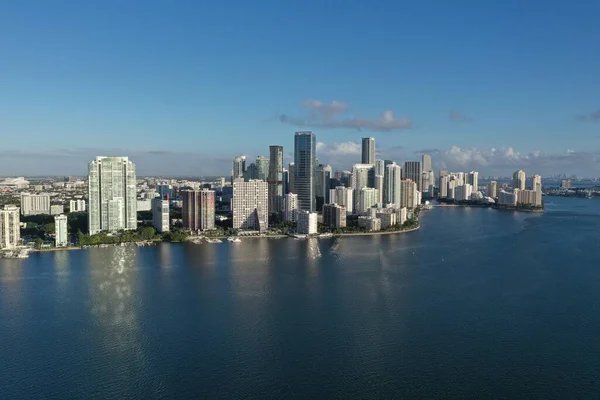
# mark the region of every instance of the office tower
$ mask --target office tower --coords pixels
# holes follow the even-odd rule
[[[182,223],[184,229],[192,231],[196,231],[200,229],[199,222],[200,208],[199,199],[199,195],[197,191],[193,190],[186,190],[181,193],[182,203]]]
[[[163,197],[157,197],[152,200],[152,208],[153,226],[159,233],[168,232],[169,228],[169,198],[167,194]]]
[[[246,170],[243,175],[246,181],[258,179],[258,168],[255,163],[251,163],[246,169]]]
[[[408,161],[404,163],[403,177],[411,180],[417,184],[417,190],[422,191],[422,184],[421,163],[418,161]]]
[[[384,190],[384,175],[375,175],[374,184],[374,188],[377,189],[378,197],[377,202],[380,206],[384,204],[383,196]]]
[[[282,193],[285,194],[289,193],[289,181],[290,175],[288,170],[287,169],[283,169],[282,176],[283,177],[282,182]]]
[[[384,199],[384,203],[393,207],[400,207],[400,187],[402,179],[402,170],[400,166],[394,163],[393,163],[386,166],[386,175],[385,179],[384,190],[386,194],[386,198]]]
[[[405,207],[409,209],[413,209],[420,204],[419,193],[416,182],[409,179],[403,179],[400,184],[400,207]]]
[[[70,200],[69,205],[69,212],[82,212],[86,211],[86,204],[85,200]]]
[[[459,181],[454,179],[450,178],[447,185],[447,194],[446,198],[450,200],[454,200],[456,195],[456,189],[459,185],[458,186]]]
[[[347,221],[347,211],[345,207],[337,204],[326,204],[323,208],[323,224],[330,228],[341,228],[346,227]]]
[[[259,179],[267,181],[269,174],[269,159],[265,157],[261,156],[257,156],[255,163],[257,171],[256,172],[256,179]]]
[[[489,182],[486,188],[486,196],[489,197],[493,198],[497,198],[497,183],[496,181],[492,181],[490,182]]]
[[[423,154],[422,157],[422,170],[425,171],[432,171],[432,165],[431,156],[427,154]]]
[[[314,178],[316,150],[316,139],[314,133],[309,131],[295,132],[294,159],[294,193],[298,194],[299,209],[313,212],[316,208],[316,199],[314,191]]]
[[[12,249],[19,245],[20,239],[20,208],[13,205],[5,205],[3,209],[0,209],[0,249]]]
[[[137,226],[137,201],[135,165],[126,157],[105,157],[101,156],[89,163],[89,170],[88,185],[89,189],[88,198],[88,209],[89,235],[103,231],[114,232],[121,230],[135,230]]]
[[[198,192],[199,204],[199,225],[198,229],[203,230],[201,231],[214,230],[215,228],[215,190],[204,189]]]
[[[292,162],[288,164],[288,172],[289,176],[288,181],[288,192],[295,193],[295,164]]]
[[[377,160],[375,161],[374,170],[374,175],[379,175],[384,176],[385,174],[385,169],[386,163],[385,165],[385,160]]]
[[[243,229],[265,231],[268,227],[268,218],[269,214],[268,205],[268,183],[260,180],[253,180],[246,182],[240,179],[236,179],[233,183],[233,197],[232,201],[233,221],[233,229]]]
[[[360,190],[364,187],[371,187],[370,182],[370,175],[373,170],[373,165],[365,164],[354,164],[352,171],[352,182],[351,186],[354,190],[354,193],[358,195],[355,197],[355,203],[354,208],[356,209],[358,205],[359,196]]]
[[[317,217],[318,217],[316,212],[311,212],[304,210],[299,210],[297,216],[297,225],[296,229],[299,234],[317,234]]]
[[[341,185],[347,187],[351,187],[352,183],[352,179],[353,175],[351,171],[342,171],[340,175],[340,181]]]
[[[168,184],[157,184],[155,189],[161,199],[164,199],[166,195],[167,197],[168,195],[169,199],[173,197],[173,190],[172,185]]]
[[[289,193],[284,196],[284,220],[287,222],[297,222],[298,201],[298,195],[293,193]]]
[[[361,164],[368,164],[372,165],[375,164],[375,139],[371,137],[367,137],[362,139],[362,153]]]
[[[234,159],[233,164],[232,176],[232,180],[238,178],[243,178],[246,170],[246,156],[239,156]]]
[[[532,178],[532,185],[531,189],[536,193],[535,200],[533,203],[534,205],[541,206],[542,204],[542,177],[539,175],[533,175]]]
[[[387,196],[387,189],[386,185],[387,179],[387,166],[390,165],[395,164],[395,162],[391,160],[384,160],[384,175],[383,173],[384,179],[384,185],[382,194],[383,204],[385,204]]]
[[[520,170],[513,172],[513,188],[521,190],[525,190],[526,180],[526,175],[524,171]]]
[[[364,187],[360,189],[358,199],[359,197],[358,203],[357,214],[366,214],[368,211],[370,209],[377,206],[378,202],[378,193],[377,189]]]
[[[329,191],[331,187],[331,178],[332,170],[331,166],[323,164],[319,164],[316,168],[315,175],[315,185],[316,207],[317,211],[321,211],[324,204],[328,203],[329,199]]]
[[[67,216],[63,214],[54,217],[55,225],[55,247],[64,247],[69,244],[68,231],[68,225]]]
[[[269,207],[270,213],[279,215],[281,213],[283,206],[282,201],[284,193],[283,147],[281,146],[271,145],[269,148],[270,157],[269,162],[268,182],[269,186]]]
[[[353,189],[341,186],[339,186],[330,190],[330,204],[337,204],[346,208],[347,213],[353,213],[354,209]]]
[[[35,215],[44,214],[50,214],[50,195],[46,194],[32,194],[25,192],[21,194],[21,212],[23,216]]]
[[[438,198],[443,199],[447,198],[448,194],[448,184],[450,180],[450,179],[449,175],[445,174],[447,175],[440,175],[439,179],[439,183]]]
[[[478,172],[476,171],[472,171],[467,174],[466,175],[465,183],[468,184],[472,185],[472,191],[477,192],[479,187],[478,182]]]

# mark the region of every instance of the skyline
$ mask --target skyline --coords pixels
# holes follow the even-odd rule
[[[0,20],[0,54],[10,62],[0,65],[3,87],[0,97],[0,176],[31,175],[84,175],[87,163],[99,155],[131,157],[143,175],[195,176],[228,175],[234,156],[269,156],[269,145],[282,145],[285,165],[292,161],[294,131],[312,130],[316,135],[318,160],[341,170],[361,161],[361,137],[376,137],[378,157],[402,162],[420,159],[422,151],[432,155],[434,169],[464,170],[475,169],[486,175],[509,175],[517,168],[545,175],[561,173],[600,177],[600,83],[596,78],[600,56],[592,51],[600,31],[594,20],[600,5],[546,2],[542,16],[536,3],[522,4],[512,1],[494,8],[466,0],[461,7],[448,4],[416,5],[345,3],[343,10],[316,3],[254,7],[242,2],[224,5],[182,1],[175,7],[157,3],[149,4],[107,2],[99,5],[64,2],[57,6],[34,1],[3,5]],[[397,24],[397,15],[403,15],[402,24]]]

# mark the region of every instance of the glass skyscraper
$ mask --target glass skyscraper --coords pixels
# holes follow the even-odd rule
[[[316,139],[314,133],[310,131],[295,132],[294,151],[294,191],[298,196],[298,205],[300,210],[315,212],[316,208],[315,185],[314,186],[316,155]]]

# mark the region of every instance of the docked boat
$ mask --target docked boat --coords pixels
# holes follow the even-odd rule
[[[25,248],[21,249],[10,250],[5,252],[2,255],[3,258],[17,259],[21,259],[28,258],[29,256],[29,249]]]
[[[241,239],[237,237],[233,237],[231,236],[227,238],[227,241],[235,243],[237,243],[241,242]]]
[[[222,241],[223,240],[217,239],[212,239],[208,238],[205,240],[209,243],[221,243]]]
[[[331,233],[323,233],[318,236],[320,238],[329,238],[333,237],[333,234]]]

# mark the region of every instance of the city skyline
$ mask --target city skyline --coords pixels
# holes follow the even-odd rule
[[[552,2],[541,14],[536,4],[506,3],[492,7],[476,3],[461,8],[447,3],[374,6],[351,1],[341,10],[323,7],[316,18],[311,4],[282,4],[278,7],[254,6],[235,1],[236,15],[231,15],[231,5],[213,4],[209,7],[186,1],[179,8],[148,4],[141,19],[137,4],[105,4],[94,6],[82,3],[51,5],[39,1],[35,7],[17,2],[4,6],[0,21],[0,34],[13,39],[3,42],[0,49],[7,62],[0,65],[0,73],[6,80],[0,99],[0,134],[4,142],[0,155],[0,176],[49,174],[56,175],[84,174],[80,163],[98,154],[112,155],[129,154],[143,175],[226,175],[233,157],[240,154],[268,157],[268,145],[284,146],[284,166],[290,162],[294,141],[288,136],[296,130],[313,130],[319,139],[316,152],[320,162],[348,169],[360,154],[361,137],[377,137],[377,158],[407,161],[425,151],[434,157],[434,169],[476,169],[485,175],[508,175],[517,167],[548,174],[561,173],[600,176],[600,100],[595,82],[600,56],[589,51],[600,31],[593,16],[600,12],[600,5]],[[411,16],[404,24],[394,24],[397,13]],[[229,31],[224,26],[243,24],[244,29]],[[297,22],[311,20],[310,32]],[[271,22],[286,21],[285,28]],[[201,40],[215,35],[220,40]],[[363,29],[354,29],[358,19]]]

